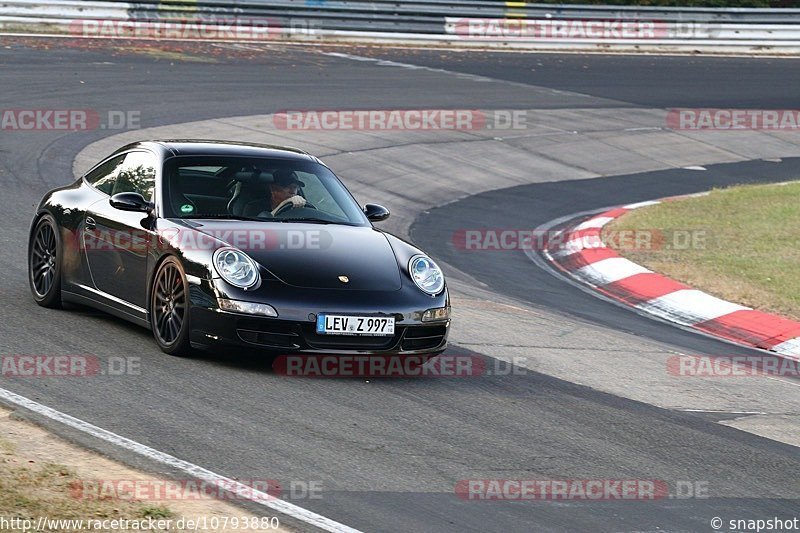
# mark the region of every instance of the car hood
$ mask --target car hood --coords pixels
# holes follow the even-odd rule
[[[191,227],[195,230],[242,250],[282,282],[296,287],[322,289],[392,291],[401,289],[400,269],[392,248],[383,233],[371,227],[362,227],[300,223],[251,223],[238,221],[192,220]],[[340,281],[340,276],[347,277],[347,282]]]

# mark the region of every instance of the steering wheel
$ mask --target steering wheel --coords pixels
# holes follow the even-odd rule
[[[277,216],[284,213],[289,210],[295,207],[292,203],[286,203],[276,212],[272,215],[277,217]],[[308,202],[302,207],[304,207],[313,209],[317,209],[314,205]]]

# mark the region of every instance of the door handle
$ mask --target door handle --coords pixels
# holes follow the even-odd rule
[[[89,216],[90,217],[86,217],[85,222],[85,228],[88,230],[94,230],[96,227],[96,223],[95,219]]]

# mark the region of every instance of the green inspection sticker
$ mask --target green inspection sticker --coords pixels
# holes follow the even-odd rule
[[[182,213],[191,213],[194,211],[194,207],[190,204],[185,204],[180,207]]]

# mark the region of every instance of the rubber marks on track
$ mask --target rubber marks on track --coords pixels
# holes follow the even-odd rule
[[[800,361],[800,323],[792,320],[725,301],[651,271],[622,257],[602,242],[601,232],[604,225],[633,209],[659,203],[659,201],[648,201],[619,207],[596,215],[571,228],[566,229],[558,244],[545,250],[544,254],[557,268],[603,294],[626,305],[660,318],[738,343],[775,352]]]

